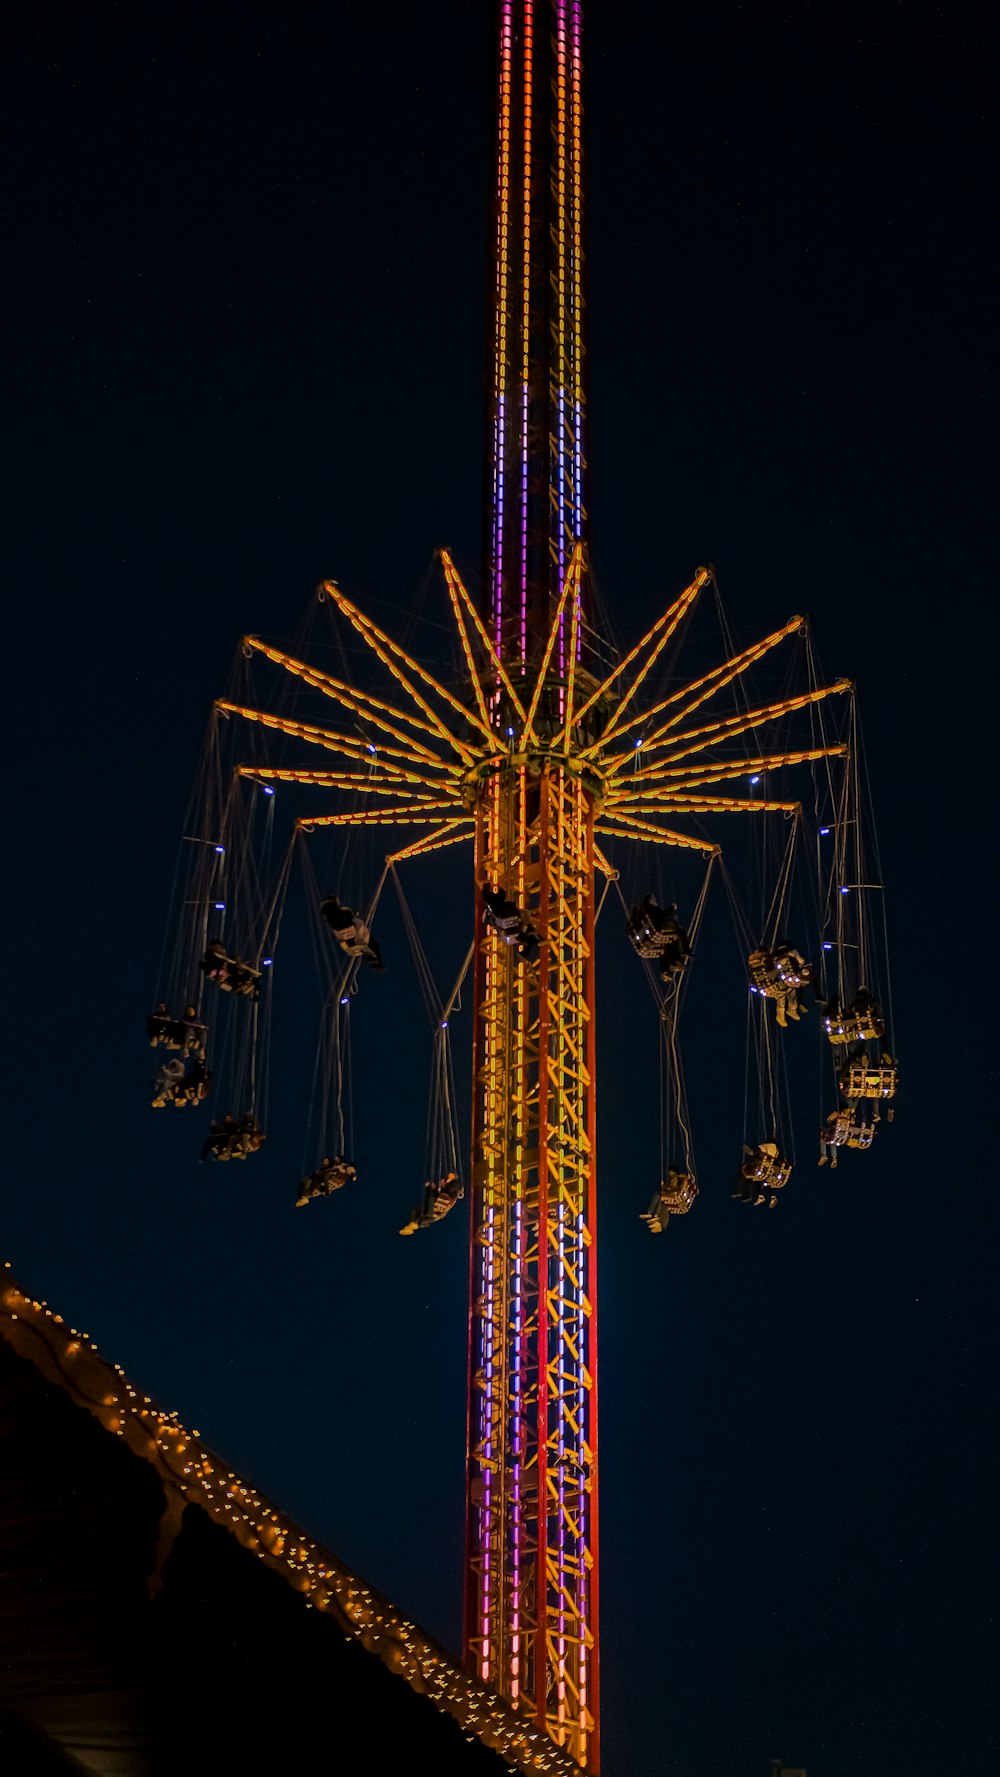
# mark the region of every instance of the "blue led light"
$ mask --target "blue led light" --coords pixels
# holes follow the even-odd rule
[[[371,754],[375,754],[377,751],[376,745],[368,742],[367,749]]]
[[[513,738],[515,731],[513,727],[508,727],[506,731],[508,737]]]
[[[830,827],[821,827],[819,830],[820,836],[827,836],[830,831]]]
[[[444,1030],[448,1028],[448,1020],[443,1020],[441,1023],[440,1028]]]
[[[848,894],[849,890],[847,886],[842,886],[840,890],[841,894],[844,895]]]
[[[757,775],[752,775],[750,778],[750,783],[753,785],[759,783],[759,774]]]
[[[350,1001],[348,996],[342,996],[340,1000],[340,1005],[349,1005]]]
[[[215,846],[215,850],[217,854],[224,854],[225,850],[224,846],[220,844]]]
[[[269,957],[262,960],[262,966],[265,967],[272,966],[273,959]]]
[[[225,911],[226,904],[223,902],[217,902],[214,904],[215,910],[221,911]]]
[[[832,942],[827,941],[823,943],[823,949],[827,951],[831,950],[833,946]]]
[[[641,748],[643,743],[641,737],[635,740],[634,746],[637,750]]]
[[[275,792],[273,787],[264,784],[263,788],[266,795],[273,796]]]

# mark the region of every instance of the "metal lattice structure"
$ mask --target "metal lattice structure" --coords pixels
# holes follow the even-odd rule
[[[796,809],[797,802],[729,794],[735,780],[844,752],[843,746],[819,744],[753,750],[753,733],[848,687],[846,680],[702,722],[695,714],[803,626],[799,617],[694,680],[674,685],[650,703],[641,696],[712,575],[704,569],[619,664],[599,672],[592,640],[585,498],[581,14],[580,0],[500,0],[495,315],[483,609],[469,593],[447,551],[441,555],[467,680],[459,697],[328,582],[322,589],[393,678],[392,700],[336,678],[251,637],[246,643],[346,713],[339,731],[225,702],[218,706],[332,755],[329,769],[244,766],[246,777],[321,786],[352,798],[349,810],[303,817],[302,827],[370,824],[428,830],[391,854],[393,862],[471,838],[476,889],[465,1633],[466,1666],[590,1772],[599,1770],[597,1323],[595,1125],[595,873],[613,874],[599,843],[604,836],[715,853],[716,843],[675,828],[674,817]],[[483,918],[483,889],[508,895],[538,940],[537,956],[523,955]]]

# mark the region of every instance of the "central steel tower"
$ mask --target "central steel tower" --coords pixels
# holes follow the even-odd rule
[[[594,1073],[594,797],[580,743],[597,735],[606,707],[587,668],[587,619],[581,4],[574,0],[499,0],[494,310],[483,616],[501,667],[484,689],[511,749],[484,769],[475,803],[476,892],[500,888],[542,938],[537,967],[481,926],[475,961],[475,1042],[465,1643],[468,1664],[589,1770],[598,1770],[598,1551]]]

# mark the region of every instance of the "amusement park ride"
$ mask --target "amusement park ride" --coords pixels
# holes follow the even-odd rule
[[[758,1078],[733,1197],[773,1207],[793,1168],[782,1053],[806,993],[816,997],[841,1100],[821,1131],[823,1157],[870,1145],[897,1081],[887,1017],[883,927],[853,689],[847,680],[821,683],[802,616],[686,678],[677,662],[695,612],[718,600],[713,570],[703,567],[639,642],[616,660],[598,623],[590,564],[587,504],[581,17],[580,0],[499,0],[499,75],[488,509],[481,599],[470,593],[448,551],[440,552],[462,673],[434,675],[328,580],[318,601],[383,672],[377,691],[343,666],[340,676],[247,636],[243,657],[270,662],[286,695],[271,712],[228,697],[214,711],[172,963],[148,1031],[176,1055],[160,1072],[154,1103],[199,1105],[213,1082],[220,1110],[202,1157],[246,1158],[261,1146],[271,981],[292,858],[322,829],[418,829],[390,853],[360,912],[319,888],[306,863],[329,1007],[321,1067],[336,1113],[332,1140],[323,1117],[315,1170],[300,1188],[300,1205],[354,1180],[345,1113],[350,1007],[362,970],[381,961],[372,929],[382,885],[401,862],[470,842],[473,872],[472,943],[454,994],[435,1001],[434,1169],[403,1233],[437,1223],[468,1189],[470,1268],[465,1646],[467,1666],[591,1772],[599,1769],[596,1176],[595,1155],[595,923],[630,847],[679,849],[704,860],[703,888],[683,917],[648,893],[626,913],[626,931],[657,995],[670,1119],[659,1186],[643,1218],[658,1233],[697,1198],[676,1029],[712,868],[730,888],[747,969],[749,1065]],[[472,1161],[465,1174],[455,1123],[449,1016],[467,968],[472,968]],[[752,851],[759,867],[752,907],[740,904],[715,838],[723,816],[742,814],[777,838]],[[303,812],[284,858],[271,867],[276,787],[306,786],[339,794],[333,813]],[[336,728],[314,720],[324,699],[337,706]],[[308,763],[283,763],[291,746],[307,750]],[[247,751],[226,758],[238,733]]]

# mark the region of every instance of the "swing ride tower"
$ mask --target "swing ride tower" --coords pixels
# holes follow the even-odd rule
[[[595,877],[618,877],[600,842],[678,847],[712,860],[720,846],[704,832],[720,814],[775,814],[798,821],[800,802],[773,795],[768,773],[846,755],[813,706],[851,686],[810,676],[806,688],[752,703],[746,692],[754,670],[785,642],[807,635],[799,616],[690,681],[678,672],[679,633],[714,574],[702,568],[641,640],[610,668],[593,626],[588,556],[583,178],[582,11],[580,0],[498,0],[498,88],[486,506],[481,600],[471,596],[448,550],[440,552],[464,669],[461,686],[443,684],[328,580],[319,595],[390,675],[388,698],[248,635],[244,656],[262,656],[339,709],[338,729],[220,699],[216,708],[327,755],[326,767],[240,763],[236,775],[271,793],[279,782],[324,788],[350,799],[340,812],[300,816],[299,832],[339,826],[425,829],[387,857],[386,867],[471,839],[474,859],[473,1019],[464,1654],[467,1669],[591,1774],[599,1770],[599,1598],[595,1109]],[[328,1001],[335,1021],[362,964],[355,959]],[[244,952],[269,966],[268,919]],[[687,815],[698,831],[678,831],[671,817]],[[732,794],[737,779],[750,780],[752,794]],[[704,721],[695,712],[728,693]],[[508,924],[489,915],[501,898]],[[773,728],[767,752],[755,731]],[[446,1008],[437,1033],[448,1042]]]
[[[474,805],[476,891],[501,889],[539,938],[537,966],[482,927],[475,951],[474,1112],[472,1168],[465,1642],[467,1664],[589,1769],[598,1769],[598,1566],[594,924],[594,789],[578,742],[598,730],[604,705],[585,706],[595,686],[586,669],[587,614],[581,7],[578,0],[500,0],[499,17],[494,258],[494,314],[483,588],[486,619],[498,666],[485,687],[493,718],[510,747],[480,776]]]

